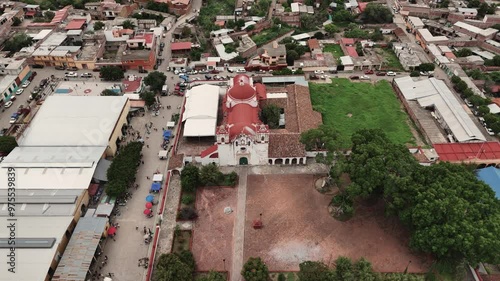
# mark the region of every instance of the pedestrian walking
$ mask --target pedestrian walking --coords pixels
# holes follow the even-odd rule
[[[136,230],[138,230],[138,226],[136,226]]]
[[[147,145],[147,148],[149,148],[149,145]]]
[[[105,254],[104,258],[107,262],[108,259],[107,254],[106,256]]]
[[[145,177],[149,180],[150,180],[150,177],[149,176]]]
[[[141,161],[142,164],[144,164],[144,161]]]
[[[147,230],[145,226],[144,225],[143,231],[145,235],[147,234]]]

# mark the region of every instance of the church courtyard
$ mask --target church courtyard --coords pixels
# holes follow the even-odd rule
[[[425,273],[428,268],[427,259],[413,254],[408,247],[408,232],[401,230],[400,225],[385,217],[381,204],[368,207],[358,206],[354,217],[346,222],[340,222],[330,216],[327,208],[332,196],[320,194],[314,187],[314,183],[318,176],[310,174],[291,174],[289,175],[249,175],[248,180],[244,248],[244,261],[251,257],[261,257],[267,264],[270,271],[298,271],[300,262],[308,260],[322,261],[331,266],[335,259],[339,256],[346,256],[356,260],[363,256],[371,262],[376,272],[403,272],[410,261],[408,272],[417,273]],[[258,218],[262,213],[263,229],[252,229],[252,222]]]

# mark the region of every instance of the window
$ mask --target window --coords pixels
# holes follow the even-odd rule
[[[243,152],[247,150],[246,149],[245,147],[241,147],[241,149],[239,149]]]

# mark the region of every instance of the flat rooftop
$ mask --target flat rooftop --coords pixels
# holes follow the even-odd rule
[[[69,226],[73,220],[73,216],[53,217],[16,217],[16,243],[18,247],[16,250],[16,273],[14,278],[12,273],[8,272],[5,264],[0,273],[0,281],[24,280],[35,281],[45,281],[46,277],[51,264],[57,252],[57,249]],[[5,237],[9,237],[9,229],[6,227],[0,227],[0,248],[6,243]],[[0,223],[5,226],[9,225],[8,217],[0,217]],[[7,249],[2,249],[3,254],[7,252]]]
[[[128,98],[121,96],[61,96],[55,95],[47,97],[45,101],[34,118],[26,129],[19,143],[22,146],[107,146],[112,133],[120,116],[124,112]],[[82,91],[86,91],[83,87]]]

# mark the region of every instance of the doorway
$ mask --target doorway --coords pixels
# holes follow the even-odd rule
[[[242,165],[248,165],[248,161],[247,157],[241,157],[239,160],[239,164]]]

